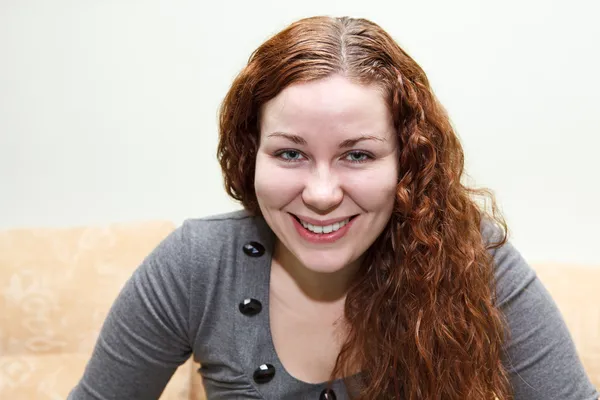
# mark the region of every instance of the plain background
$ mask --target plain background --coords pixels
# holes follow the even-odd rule
[[[216,155],[218,106],[232,81],[256,46],[298,18],[317,15],[366,17],[383,26],[425,70],[438,97],[447,108],[465,149],[467,170],[473,185],[492,188],[511,228],[513,242],[528,260],[593,264],[600,267],[599,237],[600,171],[600,25],[596,20],[600,10],[598,1],[506,0],[501,2],[456,0],[422,1],[271,1],[75,0],[0,0],[0,229],[39,226],[70,226],[165,218],[180,223],[183,219],[234,210],[240,207],[225,196]]]

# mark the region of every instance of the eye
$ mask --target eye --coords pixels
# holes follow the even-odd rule
[[[299,161],[303,158],[302,154],[298,151],[294,150],[284,150],[274,154],[278,157],[284,161],[288,162],[292,162]]]
[[[361,151],[353,151],[348,153],[347,152],[346,159],[349,161],[355,163],[362,163],[368,161],[373,158],[371,155],[365,152]]]

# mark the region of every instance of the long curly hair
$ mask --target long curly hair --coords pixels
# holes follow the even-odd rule
[[[399,145],[399,172],[394,209],[386,228],[368,250],[363,264],[347,294],[344,312],[347,336],[330,378],[353,376],[359,366],[360,385],[349,385],[351,397],[359,399],[512,399],[507,372],[502,362],[506,325],[496,302],[493,258],[488,250],[500,247],[507,241],[507,227],[490,189],[472,189],[463,184],[464,153],[447,114],[434,95],[424,71],[383,29],[369,20],[351,18],[313,17],[297,21],[272,37],[252,53],[247,64],[235,79],[220,108],[218,158],[222,168],[226,191],[250,212],[260,216],[254,185],[255,161],[260,138],[259,123],[261,107],[290,84],[315,80],[338,74],[359,83],[380,85],[392,114]],[[495,242],[487,241],[482,232],[483,223],[490,223],[501,233]]]

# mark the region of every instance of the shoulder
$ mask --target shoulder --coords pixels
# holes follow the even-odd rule
[[[187,219],[176,231],[181,244],[180,251],[187,255],[188,264],[196,270],[212,271],[217,274],[224,266],[232,267],[241,262],[240,256],[243,252],[243,247],[249,243],[259,243],[263,251],[269,252],[274,240],[274,236],[263,217],[252,215],[243,210],[199,218]]]
[[[598,395],[586,375],[567,327],[554,301],[532,268],[508,239],[503,245],[495,249],[489,249],[494,261],[497,304],[504,316],[506,324],[506,341],[504,345],[504,362],[510,377],[515,399],[544,399],[549,398],[572,399],[596,399]],[[498,226],[486,221],[482,229],[484,240],[496,242],[503,237],[503,231]]]
[[[251,215],[245,210],[239,210],[231,212],[218,214],[197,218],[192,218],[185,220],[182,226],[186,233],[193,236],[202,236],[208,233],[215,235],[232,232],[242,227],[255,225],[261,221],[261,217]]]
[[[187,219],[179,229],[182,237],[187,241],[192,248],[203,253],[207,253],[216,252],[221,254],[224,249],[235,246],[238,242],[247,241],[256,241],[269,238],[271,235],[270,229],[262,217],[253,215],[244,210],[233,211],[233,212],[218,214],[200,218]]]
[[[506,242],[498,248],[490,248],[488,251],[493,259],[496,288],[497,303],[501,307],[510,302],[512,298],[520,293],[537,279],[534,271],[523,256],[513,244],[508,237]],[[501,241],[504,235],[504,231],[494,222],[488,219],[483,219],[481,225],[482,238],[487,245]]]
[[[194,270],[201,269],[206,270],[209,265],[232,259],[232,255],[246,243],[251,242],[262,242],[265,247],[271,243],[273,235],[265,221],[261,216],[254,216],[243,210],[198,218],[187,219],[161,242],[146,259],[147,263],[162,265],[159,269],[163,270],[167,267],[175,273],[188,274]]]

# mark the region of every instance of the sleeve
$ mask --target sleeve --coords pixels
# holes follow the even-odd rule
[[[504,351],[504,364],[507,368],[514,393],[514,400],[547,400],[551,399],[570,400],[596,400],[600,396],[591,383],[578,356],[571,336],[555,303],[533,270],[511,243],[507,243],[501,247],[491,251],[496,265],[497,302],[506,319],[508,334]]]
[[[168,236],[141,264],[126,283],[109,311],[81,380],[68,396],[68,400],[158,399],[177,367],[185,362],[191,354],[190,333],[188,328],[189,314],[189,291],[191,264],[191,252],[185,224]]]

